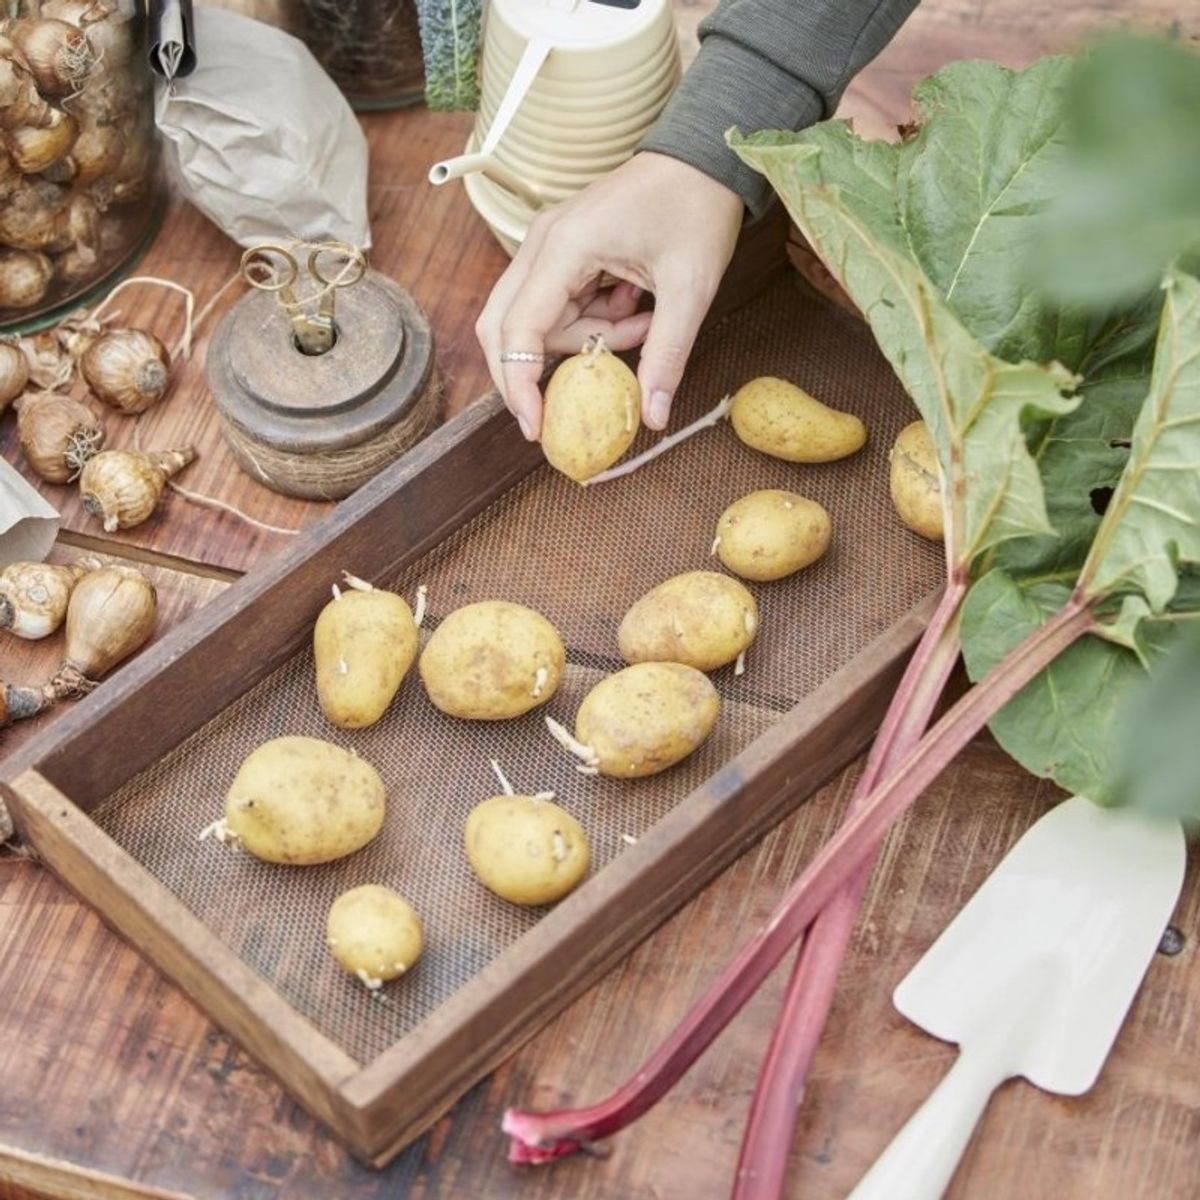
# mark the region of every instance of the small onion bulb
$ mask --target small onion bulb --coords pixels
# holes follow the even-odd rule
[[[16,399],[23,393],[29,381],[29,365],[19,345],[12,341],[0,340],[0,414]]]
[[[177,451],[147,453],[129,449],[103,451],[90,458],[84,467],[79,482],[83,506],[88,513],[102,520],[105,531],[109,533],[139,525],[152,515],[168,479],[186,467],[195,457],[195,451],[190,447]]]
[[[46,255],[33,251],[0,248],[0,309],[22,309],[29,308],[39,303],[45,295],[53,274],[52,262]]]
[[[14,403],[18,416],[18,435],[22,449],[31,468],[44,480],[54,483],[66,483],[77,477],[84,466],[104,442],[105,432],[101,419],[85,404],[69,396],[56,392],[37,392],[24,394]]]
[[[33,75],[38,90],[44,97],[58,99],[78,93],[97,59],[85,33],[77,25],[53,18],[24,18],[12,22],[7,33],[24,56]]]
[[[143,573],[134,568],[107,564],[83,576],[76,585],[69,600],[66,619],[66,657],[47,689],[54,698],[76,697],[91,691],[102,677],[142,647],[150,638],[156,621],[157,601],[155,589]]]
[[[126,413],[140,413],[159,401],[165,393],[169,380],[169,355],[159,338],[143,330],[126,328],[107,331],[94,338],[83,352],[80,361],[81,371],[90,388],[99,399]]]
[[[101,563],[97,559],[86,557],[66,566],[41,562],[14,562],[0,572],[0,628],[24,639],[40,639],[55,633],[65,619],[69,599],[76,582],[91,570],[100,569]]]

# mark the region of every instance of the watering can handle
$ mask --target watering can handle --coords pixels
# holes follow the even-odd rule
[[[435,164],[428,173],[429,182],[439,185],[479,170],[536,208],[542,207],[543,199],[536,190],[514,176],[493,159],[493,153],[551,50],[550,42],[534,39],[527,43],[502,100],[495,114],[483,143],[475,153],[461,155]]]
[[[482,155],[490,155],[495,149],[520,105],[524,100],[533,81],[550,53],[551,45],[546,40],[534,39],[527,43],[479,151]]]

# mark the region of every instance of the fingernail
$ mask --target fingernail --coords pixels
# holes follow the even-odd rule
[[[526,419],[523,415],[518,415],[517,420],[522,433],[526,440],[531,441],[535,440],[532,433],[531,428]]]
[[[658,390],[651,393],[647,422],[654,429],[661,430],[665,428],[668,422],[671,404],[671,396],[663,390]]]

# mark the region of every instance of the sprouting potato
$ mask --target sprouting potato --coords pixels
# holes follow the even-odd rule
[[[353,888],[339,895],[330,908],[326,924],[326,940],[333,957],[345,971],[356,976],[372,990],[410,970],[422,953],[424,942],[423,928],[418,914],[402,896],[383,885],[369,884]]]
[[[551,377],[545,393],[541,439],[544,453],[551,465],[575,481],[585,481],[614,464],[627,451],[639,428],[640,388],[635,374],[598,340],[581,353],[563,361]]]
[[[758,628],[758,610],[753,596],[740,582],[718,572],[694,571],[672,577],[648,592],[628,610],[618,629],[620,654],[629,664],[652,661],[681,663],[704,671],[713,670],[737,659],[752,643]]]
[[[392,592],[378,590],[352,576],[346,578],[349,590],[340,592],[323,609],[314,627],[314,651],[318,697],[323,713],[334,725],[348,729],[368,727],[378,721],[390,704],[415,659],[418,647],[418,633],[413,614],[405,600]]]
[[[567,656],[560,634],[546,618],[530,608],[504,601],[483,601],[455,610],[443,620],[426,645],[419,662],[420,675],[433,704],[448,715],[469,719],[497,720],[516,717],[548,701],[560,685]]]
[[[501,794],[483,801],[472,810],[465,823],[464,840],[469,863],[480,881],[496,895],[515,904],[540,905],[554,903],[572,891],[587,874],[591,855],[586,834],[574,817],[549,799],[535,796]]]
[[[228,791],[225,804],[225,827],[250,854],[269,862],[297,865],[324,863],[358,851],[378,833],[384,819],[385,787],[378,773],[369,763],[339,746],[312,737],[286,736],[263,743],[244,760]]]
[[[890,492],[896,511],[907,526],[921,536],[939,542],[944,536],[944,515],[941,486],[942,475],[936,452],[925,423],[918,420],[905,427],[898,436],[890,452]]]
[[[700,670],[674,662],[643,662],[624,669],[600,681],[584,698],[576,717],[575,738],[588,753],[586,764],[603,775],[624,778],[644,777],[669,768],[695,751],[711,733],[719,714],[719,695],[710,680]]]
[[[726,567],[743,578],[761,582],[781,579],[815,562],[824,555],[830,543],[832,527],[828,512],[819,504],[790,491],[771,489],[753,492],[730,505],[718,520],[714,545],[717,556]]]
[[[866,440],[866,430],[859,417],[827,407],[794,384],[780,378],[762,377],[749,381],[734,394],[730,410],[730,420],[737,435],[747,446],[786,461],[805,463],[822,463],[841,459],[861,449]]]

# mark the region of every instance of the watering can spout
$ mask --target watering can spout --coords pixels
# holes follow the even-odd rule
[[[476,172],[483,174],[500,186],[513,193],[535,209],[541,208],[546,201],[538,190],[506,168],[490,154],[477,152],[464,154],[437,163],[429,170],[428,180],[437,186]]]
[[[432,184],[440,185],[468,174],[485,170],[493,162],[490,155],[475,153],[458,155],[435,164],[429,169],[428,178]]]

